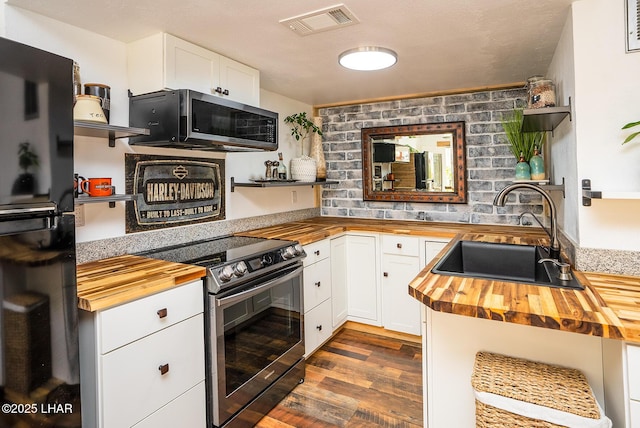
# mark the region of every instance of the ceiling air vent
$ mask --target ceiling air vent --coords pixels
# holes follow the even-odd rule
[[[640,51],[640,0],[627,0],[626,4],[627,20],[627,51]]]
[[[304,36],[316,33],[335,29],[359,23],[359,21],[351,11],[344,4],[340,4],[278,21],[299,35]]]

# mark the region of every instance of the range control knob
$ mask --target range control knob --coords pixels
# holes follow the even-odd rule
[[[301,255],[303,252],[302,246],[299,244],[295,244],[295,245],[287,247],[286,248],[282,250],[282,257],[286,260]]]
[[[273,262],[272,256],[270,254],[266,254],[262,257],[261,262],[261,266],[268,266],[272,264]]]
[[[218,275],[220,280],[224,282],[226,282],[230,280],[234,275],[234,268],[230,265],[226,265],[228,266],[225,266],[220,270]]]
[[[294,246],[290,246],[285,248],[282,250],[282,255],[283,259],[287,260],[292,258],[296,256],[297,255],[295,250]]]
[[[244,261],[240,261],[233,266],[233,271],[235,275],[235,276],[240,277],[244,275],[247,271],[247,267]]]

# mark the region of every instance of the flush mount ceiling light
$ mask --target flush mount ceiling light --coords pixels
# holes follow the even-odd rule
[[[362,71],[369,71],[378,70],[390,67],[397,62],[397,54],[392,50],[380,47],[361,47],[345,51],[339,55],[339,63],[344,67],[355,70]]]

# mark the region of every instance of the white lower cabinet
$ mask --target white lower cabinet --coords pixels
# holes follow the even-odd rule
[[[202,280],[190,283],[170,290],[102,311],[80,313],[80,339],[83,415],[83,425],[101,427],[173,427],[177,426],[204,427],[206,422],[205,392],[204,388],[205,368],[204,345],[203,292]]]
[[[615,339],[603,339],[602,353],[603,357],[603,368],[605,384],[605,409],[607,416],[612,420],[614,428],[640,428],[640,345],[628,343]]]
[[[347,298],[349,319],[358,322],[380,326],[382,325],[381,312],[381,300],[379,282],[379,268],[378,235],[352,234],[347,234],[347,267],[346,271],[348,294]]]
[[[420,270],[419,245],[419,238],[393,235],[382,235],[382,251],[381,260],[383,276],[382,281],[382,314],[383,326],[387,329],[415,335],[421,335],[421,310],[420,303],[409,295],[408,286],[412,279],[416,277]]]
[[[331,299],[327,299],[315,307],[305,313],[304,324],[305,322],[305,356],[308,356],[314,352],[326,341],[330,338],[333,332],[331,318]]]
[[[307,256],[304,261],[303,284],[305,342],[305,357],[309,356],[327,340],[331,337],[333,331],[332,326],[332,308],[331,304],[332,296],[331,257],[331,247],[329,238],[311,244],[305,245],[304,249]]]
[[[636,346],[627,344],[626,348],[627,356],[628,382],[630,419],[630,428],[640,428],[640,346]]]
[[[204,427],[206,424],[206,413],[201,410],[206,408],[205,384],[204,381],[198,384],[134,426],[134,428],[156,428],[161,426],[174,427]]]
[[[342,236],[331,239],[331,263],[332,311],[332,326],[334,331],[340,327],[346,321],[348,316],[347,277],[346,273],[347,267],[347,240],[346,236]]]

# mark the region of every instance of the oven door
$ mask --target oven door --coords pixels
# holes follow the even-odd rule
[[[240,291],[232,290],[215,295],[210,294],[208,298],[210,338],[207,348],[210,374],[208,381],[209,407],[213,424],[219,427],[303,358],[304,352],[302,277],[303,264],[297,263],[287,268],[280,270],[243,287]]]

